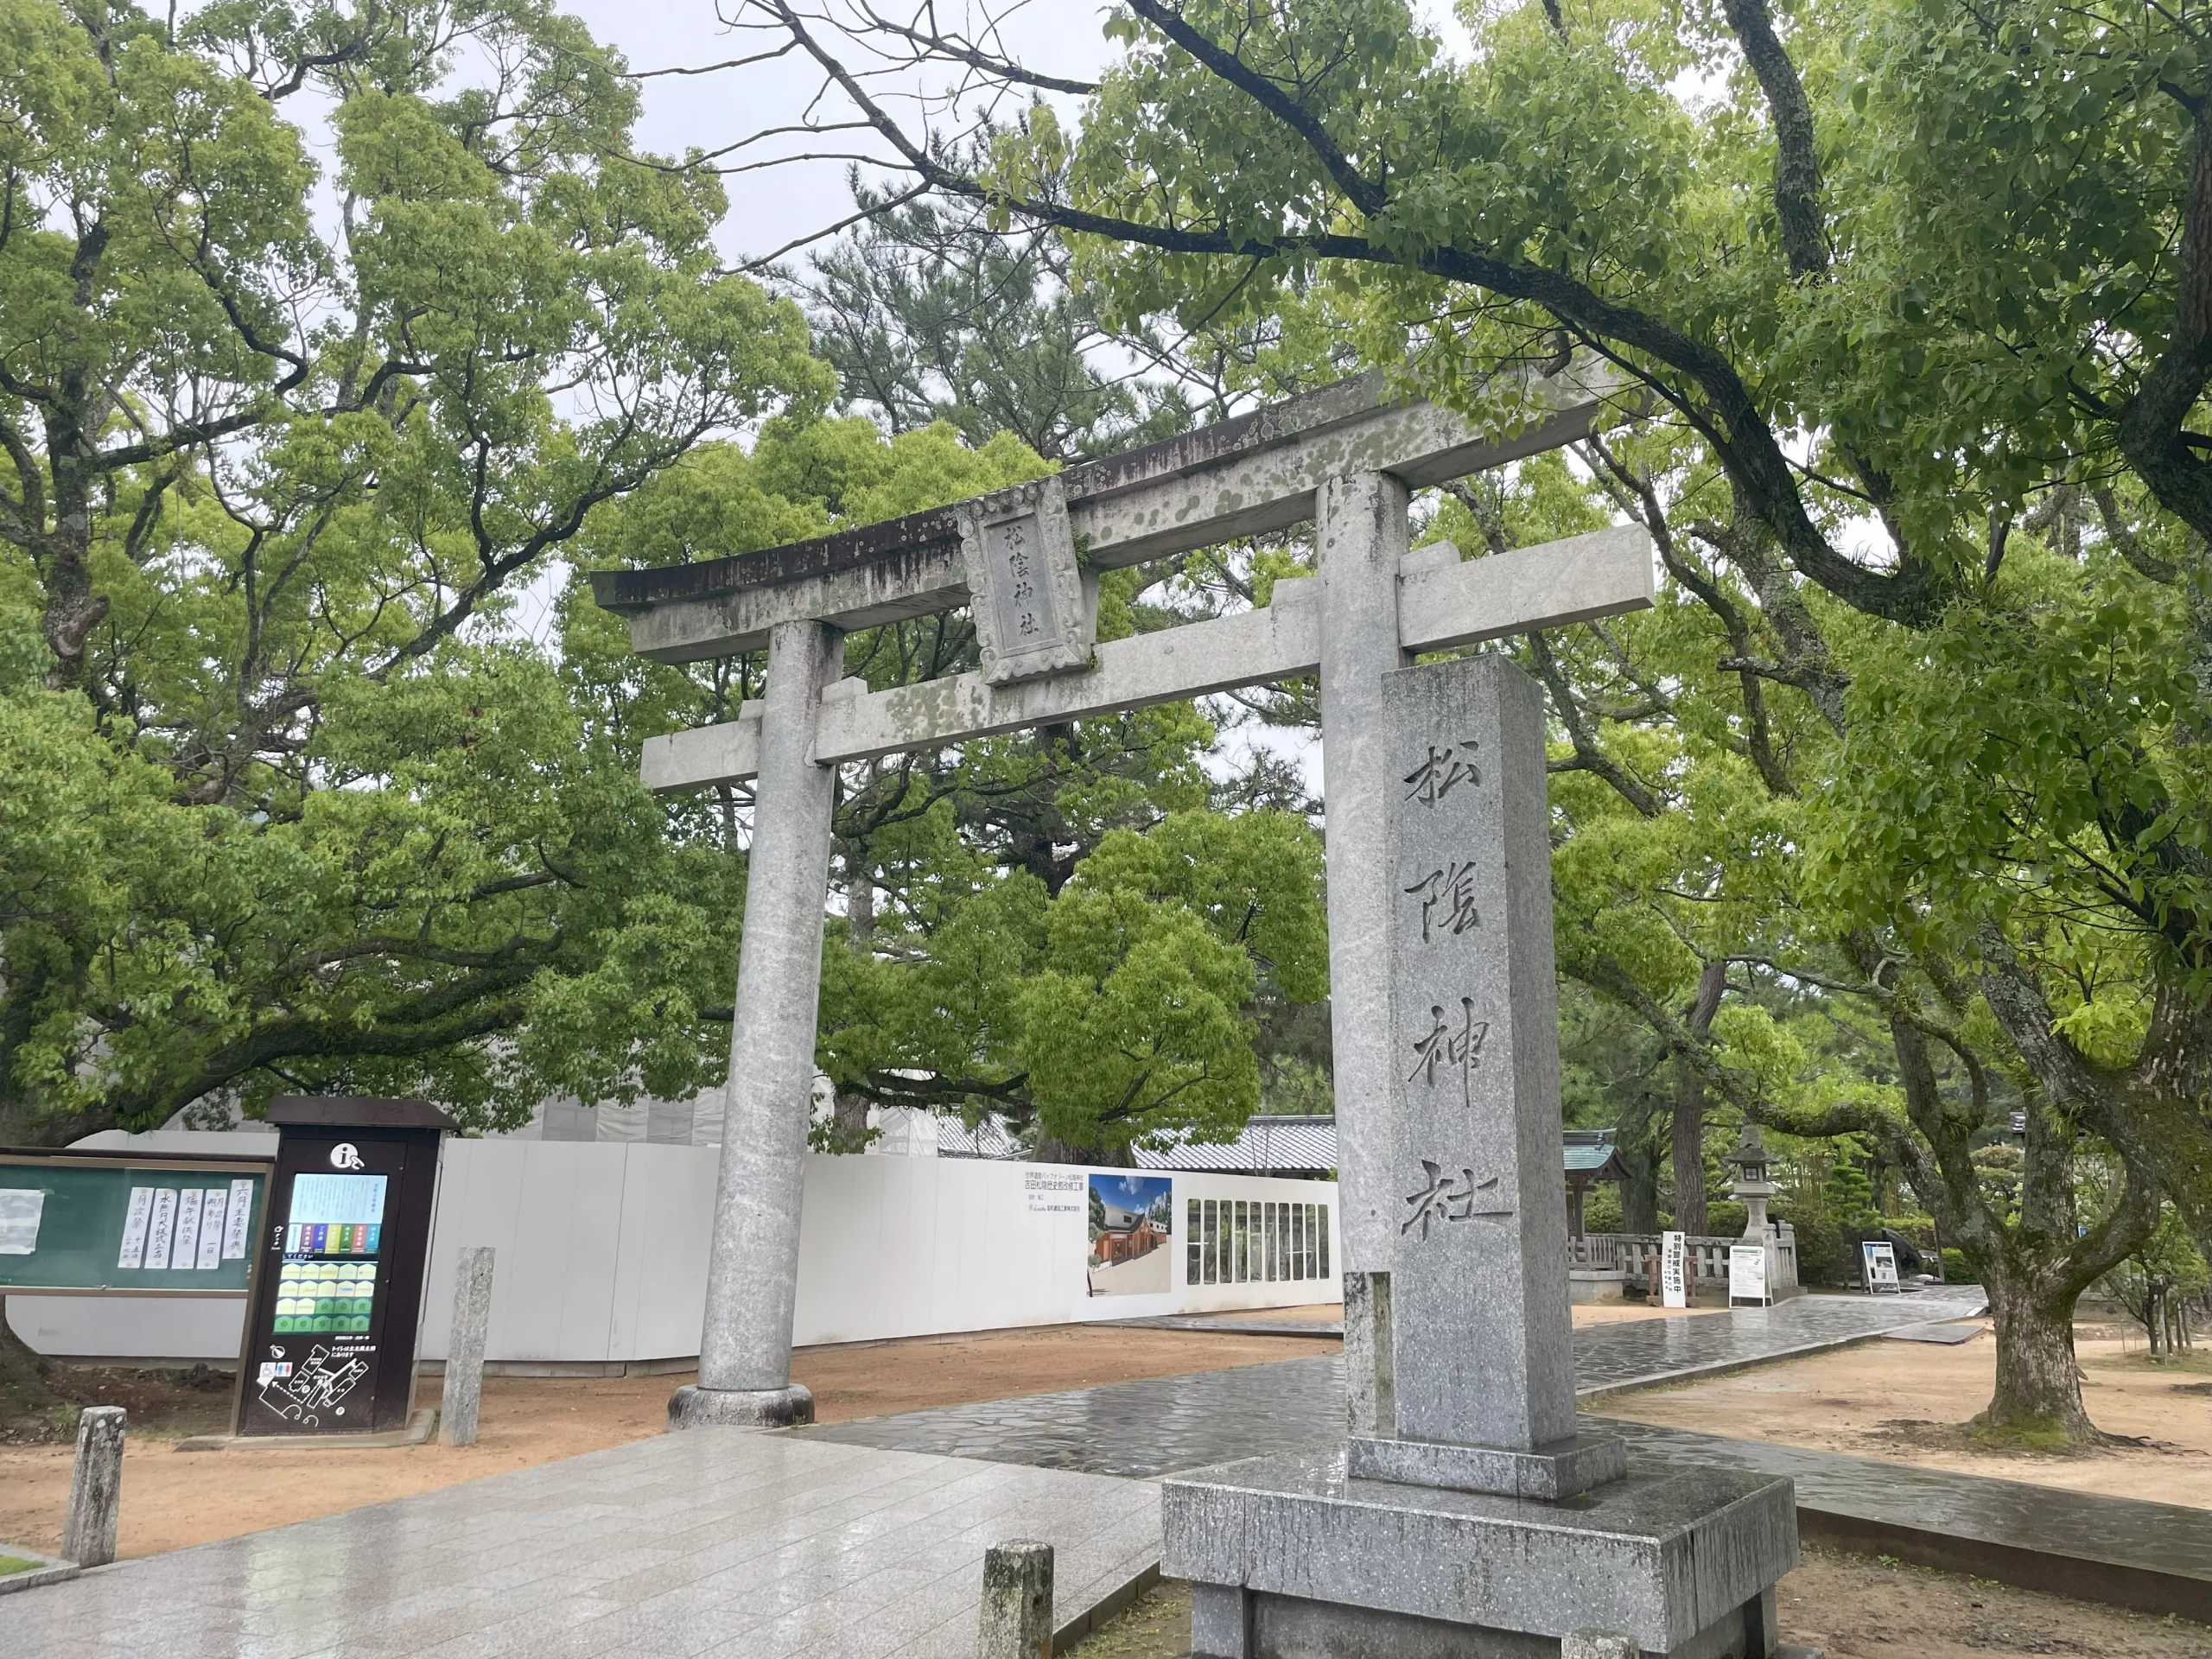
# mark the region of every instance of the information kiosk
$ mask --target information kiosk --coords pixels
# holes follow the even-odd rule
[[[281,1129],[267,1221],[256,1247],[260,1258],[241,1357],[235,1430],[240,1435],[340,1434],[390,1431],[406,1426],[411,1406],[416,1338],[442,1134],[455,1126],[444,1114],[423,1101],[345,1096],[281,1096],[270,1103],[265,1120]]]

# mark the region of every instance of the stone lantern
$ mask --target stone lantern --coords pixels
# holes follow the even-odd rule
[[[1780,1190],[1769,1179],[1768,1158],[1758,1125],[1748,1122],[1743,1124],[1738,1145],[1725,1160],[1737,1167],[1737,1174],[1731,1188],[1731,1196],[1744,1204],[1747,1211],[1744,1238],[1764,1241],[1768,1233],[1767,1204]]]

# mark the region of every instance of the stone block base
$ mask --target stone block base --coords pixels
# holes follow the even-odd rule
[[[1578,1436],[1529,1450],[1355,1436],[1347,1442],[1347,1471],[1351,1478],[1548,1500],[1565,1499],[1624,1477],[1627,1469],[1625,1443],[1611,1437]]]
[[[753,1390],[712,1389],[689,1384],[677,1389],[668,1405],[668,1424],[671,1430],[705,1427],[779,1427],[809,1424],[814,1421],[814,1402],[810,1389],[794,1383],[779,1389]]]
[[[1351,1653],[1381,1659],[1555,1659],[1567,1634],[1597,1628],[1633,1637],[1643,1653],[1675,1659],[1770,1659],[1779,1651],[1771,1588],[1797,1561],[1793,1485],[1786,1479],[1712,1467],[1641,1472],[1558,1503],[1352,1478],[1342,1451],[1285,1453],[1193,1472],[1163,1484],[1163,1573],[1193,1583],[1192,1654],[1210,1659],[1313,1659]]]

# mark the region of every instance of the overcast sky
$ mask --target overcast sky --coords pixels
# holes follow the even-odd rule
[[[644,81],[644,114],[638,135],[640,144],[658,154],[680,155],[691,147],[714,151],[763,129],[800,121],[819,81],[810,65],[794,54],[778,62],[703,75],[654,77]],[[721,23],[711,0],[568,0],[567,9],[583,19],[596,38],[621,50],[633,72],[697,67],[750,54],[775,43],[772,36],[734,32]],[[828,161],[752,172],[727,178],[732,207],[719,241],[733,264],[755,258],[841,219],[852,210],[844,163]],[[1026,61],[1061,74],[1084,79],[1102,67],[1109,48],[1101,31],[1106,9],[1088,0],[1032,0],[1014,21],[1009,38]],[[847,134],[801,148],[852,148],[870,136]],[[836,102],[823,106],[834,118],[845,118],[849,106]],[[957,3],[939,10],[945,19],[960,15]]]

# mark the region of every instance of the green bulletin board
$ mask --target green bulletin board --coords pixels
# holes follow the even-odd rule
[[[25,1293],[239,1295],[246,1293],[266,1207],[271,1165],[265,1160],[0,1152],[0,1294]]]

